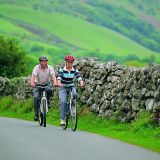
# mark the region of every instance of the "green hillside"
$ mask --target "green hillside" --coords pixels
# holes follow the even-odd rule
[[[26,3],[26,1],[11,0],[13,4],[14,3],[32,7],[35,10],[42,10],[45,12],[55,13],[56,12],[72,15],[79,18],[83,18],[85,20],[103,27],[109,28],[124,35],[146,47],[154,51],[160,51],[160,45],[159,47],[160,37],[160,33],[156,30],[159,30],[160,26],[160,22],[157,16],[159,12],[160,8],[158,1],[146,1],[140,0],[142,1],[132,0],[112,0],[114,1],[108,0],[89,0],[85,1],[77,0],[46,0],[45,2],[41,0],[37,1],[30,1],[30,3]],[[151,15],[151,10],[155,11]]]
[[[85,2],[79,1],[65,1],[61,0],[57,1],[47,0],[42,4],[41,1],[28,0],[30,1],[21,0],[23,1],[13,0],[11,4],[9,1],[2,0],[4,2],[0,1],[0,32],[11,36],[15,36],[22,40],[22,44],[28,52],[28,57],[34,61],[36,61],[37,56],[45,52],[50,58],[52,63],[56,63],[62,60],[64,55],[72,51],[77,57],[84,56],[97,56],[104,60],[118,60],[119,62],[134,65],[142,65],[151,62],[155,62],[160,63],[159,39],[160,39],[159,33],[156,28],[143,22],[144,26],[143,25],[144,30],[138,38],[137,37],[138,31],[135,27],[142,25],[142,22],[137,22],[135,16],[137,15],[141,16],[141,14],[137,14],[140,10],[135,2],[134,3],[129,0],[125,2],[112,0],[114,1],[107,0],[95,1],[94,2],[89,0]],[[131,13],[133,19],[132,23],[135,28],[127,28],[126,26],[130,24],[131,18],[126,25],[119,19],[123,19],[124,13],[128,13],[129,8],[132,12],[136,11],[134,17]],[[101,22],[108,22],[104,17],[111,16],[111,12],[117,7],[119,8],[114,13],[118,13],[123,17],[115,18],[110,17],[109,24]],[[149,29],[152,29],[153,32],[149,34],[145,34]],[[155,12],[154,18],[158,19],[157,12]],[[142,14],[147,14],[146,9]],[[137,38],[140,42],[135,41]],[[112,8],[107,10],[104,8],[108,8]],[[143,28],[139,28],[140,31]],[[134,22],[136,22],[136,26]]]

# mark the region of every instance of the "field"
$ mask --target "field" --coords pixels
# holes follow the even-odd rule
[[[0,4],[0,23],[1,21],[0,31],[4,34],[17,37],[22,40],[22,45],[26,50],[29,56],[36,61],[36,57],[43,53],[45,53],[51,57],[51,64],[54,61],[54,64],[63,60],[63,55],[69,52],[73,52],[76,57],[87,56],[95,56],[99,57],[104,60],[110,60],[110,58],[121,62],[126,61],[125,64],[136,63],[133,61],[138,61],[138,65],[143,65],[147,64],[146,59],[149,61],[152,57],[156,63],[160,63],[160,54],[147,48],[143,46],[123,35],[108,28],[91,23],[81,18],[76,17],[69,14],[60,13],[56,12],[45,12],[41,10],[33,10],[31,7],[14,4]],[[55,55],[56,62],[52,59]]]

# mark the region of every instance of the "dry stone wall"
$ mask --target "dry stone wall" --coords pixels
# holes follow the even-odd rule
[[[117,119],[122,122],[131,121],[136,117],[138,113],[147,110],[153,113],[153,118],[156,122],[160,122],[160,65],[156,64],[152,64],[141,68],[133,67],[129,67],[121,65],[114,61],[106,63],[101,62],[96,58],[79,58],[75,63],[81,74],[85,82],[85,88],[80,96],[80,101],[90,106],[91,110],[96,113],[100,116],[112,119]],[[25,97],[25,93],[31,89],[29,83],[29,77],[9,79],[0,77],[0,96],[10,95],[11,94],[15,96],[20,99]],[[57,72],[60,65],[56,65],[56,70]]]
[[[16,97],[14,98],[20,99],[24,99],[26,95],[26,92],[31,91],[30,82],[29,84],[30,78],[31,77],[23,77],[10,79],[6,78],[0,77],[0,96],[5,96],[12,95]]]
[[[154,64],[140,68],[123,66],[114,61],[112,62],[104,63],[100,61],[96,58],[85,58],[77,60],[77,65],[84,79],[86,84],[85,89],[81,97],[81,101],[85,103],[91,107],[92,111],[96,113],[100,116],[110,118],[116,118],[123,122],[130,121],[134,119],[140,111],[148,110],[153,113],[153,117],[156,121],[160,120],[160,65]]]

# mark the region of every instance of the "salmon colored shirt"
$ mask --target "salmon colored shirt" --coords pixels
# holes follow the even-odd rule
[[[45,70],[43,68],[43,71],[40,64],[38,65],[36,65],[33,70],[32,72],[32,76],[33,75],[37,78],[35,79],[36,83],[44,85],[50,82],[51,82],[51,76],[55,74],[55,72],[52,66],[48,65],[47,66]]]

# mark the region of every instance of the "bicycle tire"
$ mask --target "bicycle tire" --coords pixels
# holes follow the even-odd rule
[[[47,102],[44,98],[43,103],[43,127],[46,127],[46,108]]]
[[[43,122],[43,114],[41,112],[40,108],[38,109],[39,119],[39,125],[42,126]]]
[[[70,123],[72,131],[76,131],[77,127],[78,119],[78,115],[76,103],[75,101],[74,105],[73,107],[73,102],[71,102],[70,110],[71,108],[70,115]]]
[[[43,115],[44,114],[40,113],[39,118],[39,125],[42,126],[43,122]]]

